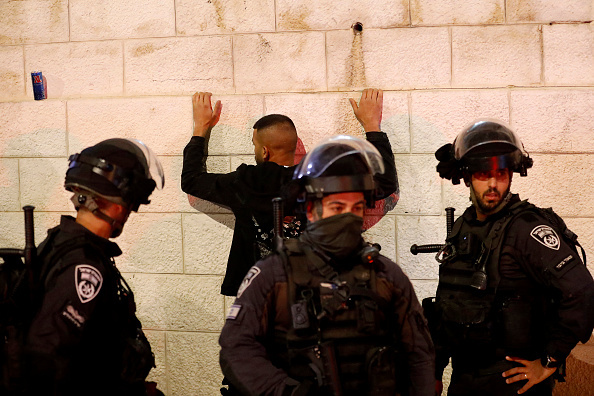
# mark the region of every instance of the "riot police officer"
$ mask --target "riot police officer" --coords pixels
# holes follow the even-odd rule
[[[116,267],[113,258],[122,253],[117,244],[108,239],[119,236],[131,211],[137,211],[140,205],[149,203],[149,196],[155,188],[162,188],[164,183],[162,168],[158,159],[140,140],[108,139],[71,156],[65,179],[65,189],[73,192],[72,201],[77,211],[76,217],[62,216],[60,225],[48,231],[48,236],[38,249],[39,258],[36,270],[38,278],[39,308],[32,321],[25,343],[25,395],[146,395],[145,379],[154,364],[154,357],[136,316],[133,293]]]
[[[509,192],[514,172],[526,177],[532,162],[516,134],[500,121],[478,120],[462,131],[452,144],[445,145],[436,152],[440,176],[457,184],[462,179],[470,191],[471,205],[454,223],[444,249],[438,256],[440,262],[439,281],[435,303],[436,321],[432,325],[437,357],[437,380],[441,381],[443,370],[451,356],[453,369],[448,395],[551,395],[556,372],[579,340],[585,342],[591,335],[594,318],[594,285],[592,277],[578,254],[577,238],[551,209],[540,209]]]
[[[221,346],[220,363],[224,374],[236,392],[243,395],[430,395],[433,391],[434,352],[426,322],[410,281],[397,265],[380,254],[377,247],[365,243],[361,235],[365,205],[373,207],[377,197],[374,175],[383,173],[384,165],[381,155],[369,142],[342,135],[325,140],[308,153],[296,169],[293,178],[295,189],[308,219],[306,229],[298,239],[288,240],[277,254],[257,263],[248,273],[229,312],[219,340]]]

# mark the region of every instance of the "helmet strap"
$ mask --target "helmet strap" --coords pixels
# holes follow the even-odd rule
[[[95,216],[106,222],[110,225],[111,229],[111,233],[110,237],[114,238],[120,235],[123,229],[124,224],[121,222],[107,215],[100,210],[99,206],[96,201],[94,196],[85,193],[77,192],[71,198],[71,200],[75,206],[77,211],[80,207],[84,207],[88,210]]]

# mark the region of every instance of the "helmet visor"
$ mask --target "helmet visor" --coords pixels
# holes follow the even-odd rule
[[[132,143],[137,146],[138,149],[141,150],[146,160],[147,164],[148,177],[155,181],[157,189],[161,190],[164,186],[164,174],[162,166],[158,158],[151,149],[147,146],[141,141],[137,139],[127,139]]]
[[[327,169],[342,158],[352,155],[356,155],[364,161],[372,174],[384,173],[384,164],[380,153],[373,145],[365,140],[345,135],[338,135],[326,139],[321,142],[311,151],[304,157],[296,169],[293,178],[295,181],[304,177],[313,178],[321,177]]]

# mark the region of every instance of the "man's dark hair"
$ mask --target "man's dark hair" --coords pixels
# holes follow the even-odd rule
[[[265,116],[261,118],[253,125],[253,129],[260,130],[272,126],[280,124],[288,124],[293,128],[291,129],[296,129],[294,124],[292,120],[288,117],[284,115],[278,114],[271,114]]]

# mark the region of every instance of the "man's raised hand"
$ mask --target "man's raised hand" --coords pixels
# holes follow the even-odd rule
[[[212,93],[208,92],[197,92],[192,96],[193,113],[194,127],[193,132],[193,136],[199,136],[208,138],[212,129],[218,122],[220,118],[222,108],[222,104],[220,100],[217,101],[213,111],[211,100]]]

